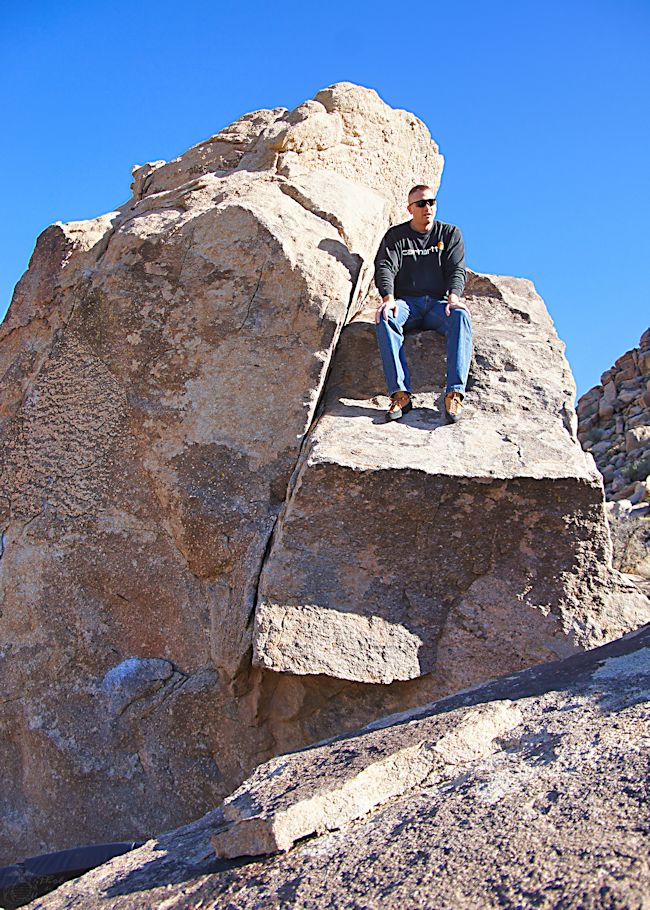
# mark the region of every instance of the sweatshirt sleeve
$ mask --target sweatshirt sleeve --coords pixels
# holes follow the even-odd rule
[[[443,254],[442,261],[442,266],[448,292],[454,292],[461,296],[464,289],[466,278],[466,272],[464,256],[464,243],[461,231],[456,227],[454,227],[449,243]]]
[[[395,242],[391,242],[389,230],[383,239],[375,259],[375,283],[382,298],[388,295],[394,294],[394,283],[401,264],[401,256]]]

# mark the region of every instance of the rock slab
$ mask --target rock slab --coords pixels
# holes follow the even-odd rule
[[[607,910],[613,907],[645,909],[650,886],[647,839],[650,832],[647,715],[650,696],[650,627],[604,647],[522,672],[401,715],[386,718],[355,734],[274,760],[260,768],[224,805],[191,826],[169,833],[31,904],[33,910],[177,910],[205,906],[246,910],[266,906],[347,910],[376,907],[452,910],[525,907]],[[281,845],[254,826],[275,819],[283,831],[288,812],[303,805],[306,822]],[[365,806],[347,799],[357,779],[375,769]],[[236,855],[240,845],[266,851],[262,855],[215,858],[213,844]],[[392,756],[402,769],[397,779],[388,760]],[[300,830],[307,835],[291,847],[290,840]],[[244,845],[243,828],[254,838]]]
[[[360,316],[344,328],[334,359],[325,405],[302,453],[261,575],[254,633],[254,660],[267,669],[297,674],[322,674],[366,683],[387,684],[428,674],[443,694],[512,670],[567,655],[577,648],[592,647],[650,619],[647,599],[607,567],[610,554],[600,477],[576,441],[572,378],[547,310],[528,280],[473,274],[465,292],[474,323],[475,353],[463,420],[452,426],[444,422],[445,358],[442,338],[422,332],[409,339],[408,356],[414,376],[415,408],[401,421],[386,425],[382,418],[389,401],[383,395],[371,314]]]

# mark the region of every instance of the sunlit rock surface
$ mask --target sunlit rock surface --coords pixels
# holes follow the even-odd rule
[[[0,586],[0,767],[0,864],[47,851],[101,841],[138,840],[195,818],[230,794],[259,762],[490,676],[601,640],[640,623],[643,607],[631,599],[608,600],[602,585],[607,546],[594,478],[571,439],[570,379],[542,304],[529,288],[504,292],[508,279],[481,279],[472,294],[479,335],[471,405],[475,416],[453,438],[439,422],[435,384],[413,417],[423,425],[374,426],[381,402],[367,401],[381,389],[373,341],[359,337],[364,362],[346,362],[364,388],[336,395],[341,370],[360,325],[350,325],[334,369],[326,413],[307,439],[321,403],[340,332],[368,301],[374,251],[388,224],[404,219],[407,189],[424,179],[437,189],[443,161],[425,126],[410,113],[389,109],[374,92],[345,83],[328,88],[290,112],[280,109],[251,113],[174,160],[135,167],[132,199],[97,220],[52,225],[41,237],[0,332]],[[385,569],[396,549],[369,514],[421,503],[424,491],[447,525],[444,559],[422,538],[402,571]],[[323,529],[333,558],[346,551],[347,577],[331,572],[329,602],[303,562],[323,566],[320,544],[310,529],[293,570],[286,564],[308,487],[319,503],[321,478],[341,504]],[[343,623],[341,641],[365,650],[367,673],[346,654],[332,664],[323,659],[331,618]],[[303,608],[305,623],[292,621],[292,641],[278,637],[273,604]],[[482,513],[483,540],[473,519],[472,554],[462,534],[470,512]],[[537,447],[515,428],[528,407]],[[359,529],[351,523],[350,497],[377,499],[358,509]],[[429,367],[436,363],[436,340],[418,342]],[[252,664],[254,612],[259,607],[256,642],[259,667]],[[381,484],[359,467],[375,444],[370,463]],[[426,471],[428,445],[438,450],[435,470]],[[465,467],[439,463],[445,448]],[[375,551],[379,590],[369,591]],[[485,475],[479,484],[472,463],[481,457]],[[573,597],[577,582],[585,582],[582,602]],[[435,521],[429,508],[421,517],[426,529]],[[526,551],[542,542],[548,554]],[[360,541],[356,563],[347,552]],[[521,461],[537,465],[529,477]]]
[[[263,679],[250,677],[250,624],[265,548],[319,398],[339,330],[367,292],[374,249],[412,184],[426,174],[437,187],[443,162],[425,126],[412,114],[391,109],[372,91],[344,83],[324,90],[291,112],[281,109],[252,113],[170,163],[156,162],[134,169],[133,199],[94,221],[52,225],[43,233],[0,332],[0,427],[2,434],[0,677],[3,689],[0,748],[4,779],[0,800],[0,858],[89,840],[141,835],[193,817],[231,789],[255,763],[278,748],[265,720]],[[118,666],[125,672],[119,698],[107,682]]]
[[[463,420],[452,426],[444,420],[445,362],[443,338],[423,332],[407,340],[416,393],[414,410],[398,423],[384,424],[388,399],[376,393],[383,387],[370,313],[345,327],[335,357],[324,409],[304,449],[261,576],[255,627],[255,659],[268,669],[303,674],[323,674],[370,683],[388,683],[432,673],[441,693],[452,691],[501,673],[570,654],[576,648],[593,647],[649,619],[647,600],[607,566],[610,543],[604,518],[601,478],[576,441],[572,405],[574,386],[560,343],[545,307],[530,282],[521,279],[473,275],[465,295],[474,320],[475,356]]]
[[[650,890],[648,855],[648,703],[650,696],[650,634],[647,626],[640,633],[554,664],[543,665],[377,723],[355,735],[274,760],[260,767],[226,803],[194,824],[164,836],[92,872],[33,905],[41,910],[183,910],[188,907],[237,908],[281,907],[354,909],[364,907],[472,910],[476,907],[602,909],[614,907],[643,908]]]

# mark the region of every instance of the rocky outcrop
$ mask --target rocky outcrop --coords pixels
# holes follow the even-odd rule
[[[650,885],[647,845],[648,758],[644,720],[650,698],[650,628],[593,651],[519,673],[399,716],[389,717],[354,735],[271,761],[262,767],[220,807],[194,824],[164,836],[33,903],[34,910],[155,910],[205,906],[245,910],[262,906],[428,908],[459,910],[487,907],[591,908],[644,907]]]
[[[650,582],[650,503],[644,502],[633,505],[628,500],[624,499],[607,504],[607,509],[612,539],[615,565],[622,571]]]
[[[53,225],[41,236],[0,333],[2,465],[2,659],[0,665],[3,699],[0,759],[6,776],[0,799],[0,857],[91,840],[136,836],[197,815],[277,747],[260,714],[265,711],[259,676],[250,680],[250,623],[264,551],[321,392],[339,330],[367,291],[374,248],[414,182],[424,174],[437,186],[443,162],[425,126],[411,114],[390,109],[370,90],[339,83],[289,112],[283,109],[250,114],[175,160],[134,168],[133,198],[118,209],[93,221]]]
[[[351,323],[333,364],[341,329],[364,307],[374,250],[389,221],[400,219],[407,189],[424,178],[437,188],[443,161],[425,126],[410,113],[389,109],[374,92],[344,83],[330,87],[290,112],[280,109],[250,114],[173,161],[135,168],[132,199],[93,221],[52,225],[41,237],[0,332],[1,535],[0,711],[0,863],[85,842],[138,839],[195,817],[230,793],[260,761],[493,675],[601,641],[643,622],[648,603],[630,590],[607,588],[608,541],[597,479],[572,438],[572,382],[555,334],[532,287],[509,279],[475,278],[473,293],[478,322],[473,417],[453,437],[439,422],[438,384],[426,389],[421,406],[403,426],[375,427],[379,405],[341,379],[376,356],[363,321]],[[387,567],[388,548],[404,522],[412,586]],[[444,521],[454,546],[441,563],[434,524]],[[332,620],[342,623],[336,642],[346,660],[327,663]],[[289,606],[303,614],[286,613],[288,636],[283,637],[273,610]],[[426,534],[414,537],[403,504],[408,503]],[[355,647],[367,648],[367,673],[348,655]],[[423,356],[437,356],[436,341],[421,341]],[[527,345],[538,375],[523,361]],[[334,391],[342,382],[351,404]],[[295,642],[307,661],[298,667]]]
[[[618,359],[613,367],[602,375],[600,384],[589,390],[578,402],[578,436],[584,449],[592,454],[603,477],[608,503],[607,507],[612,539],[614,565],[623,572],[631,574],[646,591],[650,591],[650,328],[642,336],[638,347],[627,352]]]
[[[520,279],[474,275],[465,292],[474,321],[475,361],[465,417],[457,426],[444,424],[444,340],[424,333],[412,339],[408,355],[414,371],[415,410],[398,424],[383,424],[387,399],[375,394],[383,386],[371,316],[357,318],[345,328],[338,347],[323,412],[304,449],[261,576],[254,634],[255,660],[273,671],[336,676],[368,683],[386,683],[431,674],[437,696],[498,674],[567,655],[578,647],[593,647],[643,621],[648,607],[623,584],[615,594],[607,565],[609,541],[604,521],[601,481],[575,442],[571,403],[573,382],[548,313],[530,282]]]
[[[601,383],[591,389],[580,398],[577,408],[579,422],[578,437],[584,449],[592,454],[604,479],[606,495],[609,500],[629,499],[633,504],[650,500],[650,487],[647,480],[650,475],[650,327],[641,337],[639,347],[626,352],[601,377]]]

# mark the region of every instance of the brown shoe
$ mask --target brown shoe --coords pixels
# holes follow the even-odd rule
[[[449,422],[454,423],[458,421],[462,416],[463,398],[462,394],[457,391],[450,391],[446,393],[444,401],[446,416]]]
[[[412,403],[410,394],[407,391],[395,391],[391,396],[391,404],[385,415],[385,422],[397,420],[412,410]]]

